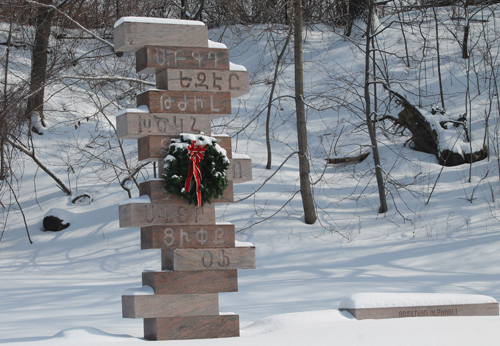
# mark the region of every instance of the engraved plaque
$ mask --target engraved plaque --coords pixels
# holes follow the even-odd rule
[[[233,269],[255,269],[255,247],[238,247],[236,248],[225,248],[213,249],[209,248],[199,249],[162,249],[162,270],[210,270]]]
[[[207,247],[214,248],[226,248],[235,246],[235,226],[232,224],[226,223],[222,224],[192,225],[180,226],[176,225],[168,226],[153,226],[141,228],[141,249],[164,248],[203,248]]]
[[[210,114],[214,117],[219,117],[225,115],[231,114],[231,94],[228,92],[199,92],[156,90],[149,90],[141,94],[137,95],[137,106],[147,105],[151,113],[189,114]]]
[[[207,28],[204,23],[199,21],[177,20],[171,20],[167,19],[161,20],[157,18],[151,19],[144,17],[139,19],[131,17],[124,17],[117,22],[114,31],[114,41],[115,51],[120,52],[134,52],[147,45],[175,46],[190,47],[208,47],[208,35]]]
[[[213,204],[206,204],[202,207],[198,207],[191,205],[184,201],[181,203],[136,203],[124,204],[119,206],[119,224],[121,228],[139,227],[143,227],[163,225],[177,225],[208,224],[215,223],[215,210]]]
[[[215,48],[187,47],[177,47],[173,46],[169,47],[161,46],[146,46],[136,52],[136,72],[139,74],[155,74],[165,69],[171,69],[224,70],[229,70],[229,53],[227,49]]]
[[[249,79],[247,71],[211,70],[196,70],[174,69],[161,71],[156,74],[156,85],[158,89],[181,91],[199,91],[222,92],[230,92],[232,98],[241,96],[249,92]]]
[[[182,133],[191,133],[198,134],[202,132],[206,135],[210,135],[211,131],[211,116],[203,114],[194,115],[178,114],[138,113],[124,113],[116,117],[117,129],[117,135],[119,139],[136,139],[151,135],[165,135],[178,136]]]

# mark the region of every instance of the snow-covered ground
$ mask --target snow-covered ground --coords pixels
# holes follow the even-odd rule
[[[235,223],[239,241],[251,242],[256,246],[257,270],[239,270],[239,293],[220,293],[220,311],[240,314],[241,338],[156,342],[171,345],[400,345],[497,345],[500,340],[500,317],[432,317],[357,321],[349,313],[337,311],[341,301],[355,293],[428,293],[485,295],[500,300],[500,201],[498,158],[492,149],[490,158],[474,164],[442,169],[432,155],[412,151],[403,145],[406,138],[379,135],[382,164],[388,183],[389,212],[377,215],[378,200],[371,156],[357,165],[325,166],[325,158],[355,155],[368,148],[369,140],[355,113],[361,106],[354,92],[363,93],[358,84],[364,61],[359,50],[324,26],[308,31],[305,49],[307,91],[321,95],[305,99],[316,107],[331,106],[320,112],[308,111],[313,182],[322,178],[314,187],[319,220],[313,225],[304,225],[299,195],[280,210],[298,189],[297,159],[289,159],[255,196],[240,202],[217,207],[217,221]],[[56,167],[55,172],[73,182],[72,188],[92,194],[93,203],[76,205],[56,187],[51,179],[27,161],[20,196],[33,244],[28,243],[21,212],[12,210],[0,246],[0,344],[25,345],[137,345],[143,342],[142,319],[122,319],[121,314],[121,294],[126,289],[140,286],[143,270],[160,270],[160,251],[140,249],[140,230],[118,228],[118,204],[128,196],[118,185],[94,182],[100,171],[98,162],[81,177]],[[293,151],[296,145],[292,106],[286,98],[278,100],[273,123],[273,171],[265,171],[264,115],[236,134],[262,107],[259,103],[266,99],[272,70],[264,64],[280,53],[266,45],[266,38],[240,28],[239,34],[213,28],[209,37],[216,42],[222,34],[222,41],[228,45],[233,62],[245,66],[253,77],[251,93],[233,102],[233,116],[215,121],[218,131],[233,135],[233,148],[238,153],[251,155],[254,168],[252,182],[235,185],[235,200],[242,199],[258,188]],[[457,42],[441,41],[441,48],[446,54],[443,70],[448,114],[463,114],[465,106],[464,92],[466,69]],[[390,60],[390,78],[407,89],[411,85],[415,104],[419,102],[417,87],[433,96],[423,97],[423,108],[438,103],[435,59],[426,60],[427,83],[418,82],[425,72],[416,72]],[[73,126],[58,125],[47,131],[35,144],[44,147],[47,163],[61,155],[61,133],[69,133],[72,140],[84,138],[92,120],[73,130]],[[472,138],[482,139],[484,135],[484,111],[489,103],[486,79],[477,80],[481,83],[474,88]],[[65,213],[71,227],[57,233],[42,232],[42,218],[47,213]],[[51,98],[51,108],[74,105],[82,113],[94,111],[91,106],[82,106],[77,96],[62,93]],[[385,30],[384,46],[403,52],[400,30]],[[289,94],[294,67],[286,65],[278,90],[281,95]],[[421,37],[407,29],[410,53],[420,57]],[[498,110],[493,102],[491,142],[493,148]],[[333,106],[344,96],[352,97],[342,110]],[[500,25],[497,15],[489,18],[492,32]],[[126,140],[127,153],[134,153],[136,141]],[[429,28],[426,37],[432,42],[433,28]],[[388,96],[378,89],[380,99]],[[344,91],[332,87],[343,84]]]

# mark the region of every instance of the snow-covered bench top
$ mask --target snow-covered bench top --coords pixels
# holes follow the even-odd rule
[[[454,305],[479,304],[498,303],[495,299],[489,296],[470,294],[452,294],[430,293],[360,293],[349,296],[339,304],[339,309],[354,309],[377,308],[400,307],[431,306]]]
[[[482,295],[464,294],[414,293],[360,293],[349,296],[340,303],[339,308],[340,311],[346,310],[350,313],[357,319],[379,319],[409,317],[461,316],[492,316],[499,315],[499,309],[497,301],[491,297]]]

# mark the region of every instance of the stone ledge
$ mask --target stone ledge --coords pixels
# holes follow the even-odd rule
[[[207,293],[230,292],[238,292],[237,270],[212,270],[208,271],[205,270],[201,271],[174,271],[142,272],[142,284],[152,287],[156,295],[165,294],[184,294]]]
[[[218,315],[214,316],[202,316],[176,317],[144,319],[144,331],[145,339],[150,340],[172,340],[195,339],[217,338],[230,337],[235,337],[239,336],[239,315]]]
[[[222,116],[231,114],[231,92],[216,92],[200,91],[196,92],[188,91],[149,90],[148,90],[137,95],[137,107],[143,106],[147,106],[151,113],[165,113],[172,114],[199,115],[203,114],[207,115],[211,115],[211,118],[217,118]]]
[[[166,156],[172,139],[177,139],[180,135],[173,135],[169,136],[165,135],[149,135],[139,138],[138,141],[139,161],[162,161]],[[222,148],[226,150],[226,156],[230,159],[232,158],[231,143],[231,137],[224,135],[211,135],[217,140],[217,144]]]
[[[129,228],[155,226],[184,225],[194,225],[215,224],[215,210],[213,204],[206,204],[202,207],[198,207],[190,205],[185,201],[175,203],[132,203],[119,205],[119,228]]]
[[[498,303],[487,303],[485,304],[465,304],[463,305],[417,306],[378,308],[351,309],[339,308],[340,311],[347,311],[353,315],[357,320],[368,319],[387,319],[394,318],[417,317],[434,317],[457,316],[495,316],[499,315],[499,308]]]
[[[167,69],[161,71],[156,74],[156,88],[159,89],[173,91],[186,91],[197,92],[201,91],[218,92],[231,92],[231,98],[235,98],[249,93],[249,76],[247,71],[214,70],[186,69]]]
[[[178,137],[182,133],[187,133],[198,134],[202,132],[206,135],[211,135],[211,115],[207,114],[196,114],[196,115],[156,113],[140,112],[136,112],[137,109],[127,109],[125,113],[122,113],[116,117],[117,135],[118,139],[137,139],[148,136],[167,136]]]
[[[213,292],[212,294],[186,294],[164,295],[122,295],[122,314],[124,318],[155,318],[164,317],[185,316],[218,315],[219,311],[218,294]]]
[[[208,35],[207,28],[202,22],[196,21],[160,19],[143,19],[139,20],[129,17],[121,18],[115,25],[114,34],[114,41],[115,51],[128,52],[134,52],[147,45],[171,46],[192,47],[208,47]]]
[[[159,226],[145,227],[141,228],[141,249],[146,249],[189,248],[203,248],[207,247],[220,248],[228,248],[235,247],[235,225],[227,223],[219,223],[214,224],[201,225],[165,226]]]
[[[184,271],[199,270],[216,270],[239,269],[255,269],[255,247],[235,247],[233,248],[212,248],[194,249],[190,248],[182,249],[162,249],[162,270],[180,270]]]
[[[230,66],[228,49],[222,48],[180,47],[170,46],[169,47],[161,46],[145,46],[136,52],[136,72],[139,74],[155,74],[166,69],[186,69],[209,70],[229,70]]]
[[[140,196],[146,195],[150,197],[151,203],[166,203],[178,205],[186,205],[190,208],[196,208],[196,206],[179,197],[179,196],[169,193],[165,191],[164,184],[163,180],[157,179],[155,180],[150,180],[143,182],[139,184],[139,192]],[[228,186],[224,191],[221,197],[217,199],[211,199],[211,203],[207,203],[208,206],[212,203],[229,203],[234,201],[234,188],[233,183],[230,179]]]

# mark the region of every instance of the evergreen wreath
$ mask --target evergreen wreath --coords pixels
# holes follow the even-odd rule
[[[208,136],[182,133],[179,139],[172,139],[164,163],[165,172],[162,176],[164,183],[167,192],[176,195],[192,204],[198,205],[198,201],[196,181],[194,177],[191,180],[189,191],[186,191],[186,181],[189,176],[189,171],[192,170],[189,148],[194,142],[196,146],[205,146],[204,154],[202,159],[199,163],[199,173],[201,173],[201,177],[199,189],[201,196],[201,207],[207,202],[211,204],[211,199],[216,199],[221,196],[228,185],[228,181],[226,172],[229,167],[230,162],[226,155],[226,151],[218,145],[216,139]]]

